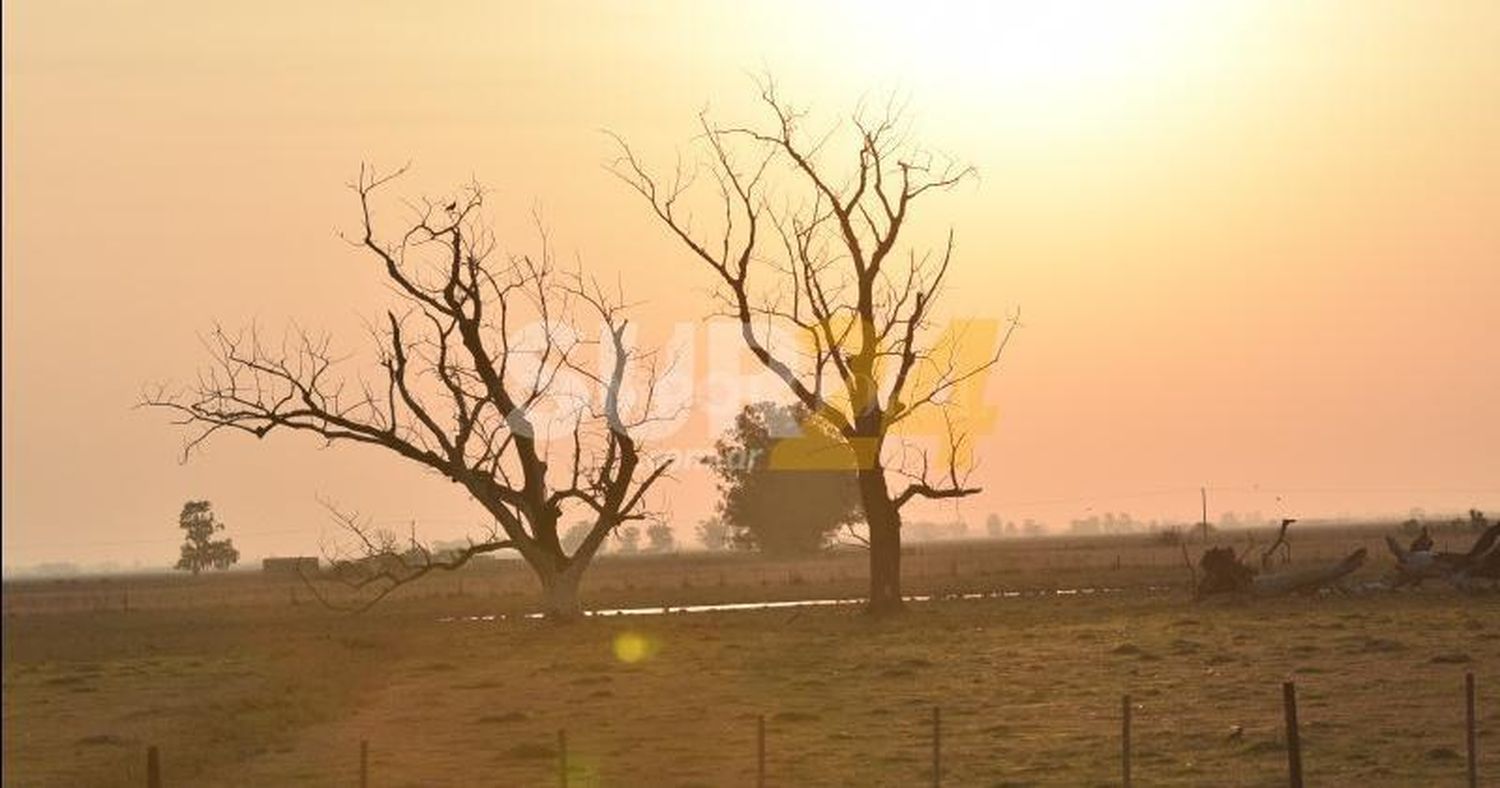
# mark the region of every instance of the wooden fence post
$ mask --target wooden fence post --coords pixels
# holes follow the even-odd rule
[[[764,788],[766,784],[766,739],[765,718],[763,714],[757,716],[757,788]]]
[[[1131,697],[1128,693],[1122,696],[1122,749],[1121,753],[1122,781],[1124,788],[1131,788],[1132,782],[1131,770],[1132,766],[1131,760],[1132,712],[1132,704]]]
[[[368,740],[362,739],[360,743],[359,760],[359,784],[360,788],[368,788],[368,779],[369,775],[368,762]]]
[[[161,788],[161,779],[158,748],[154,745],[147,747],[146,780],[148,788]]]
[[[941,720],[940,707],[933,706],[931,722],[932,728],[932,783],[935,788],[940,788],[942,779],[941,750]]]
[[[567,788],[569,782],[568,765],[568,757],[566,733],[564,729],[559,729],[557,734],[558,744],[558,769],[559,785],[563,788]]]
[[[1283,683],[1283,690],[1288,762],[1290,788],[1303,788],[1302,762],[1295,689],[1295,682],[1288,681]]]
[[[1478,788],[1478,768],[1476,718],[1476,688],[1475,677],[1472,672],[1468,672],[1465,677],[1466,711],[1466,737],[1468,784],[1470,788]]]

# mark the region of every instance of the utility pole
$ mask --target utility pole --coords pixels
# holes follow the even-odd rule
[[[1207,508],[1206,487],[1200,487],[1200,494],[1202,510],[1202,517],[1200,524],[1203,540],[1206,545],[1209,535],[1209,523],[1207,515]]]

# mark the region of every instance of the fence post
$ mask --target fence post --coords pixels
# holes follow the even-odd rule
[[[360,743],[359,760],[359,784],[360,788],[368,788],[368,778],[369,774],[368,763],[368,740],[362,739]]]
[[[158,748],[154,745],[147,747],[146,780],[148,788],[161,788],[161,780]]]
[[[568,769],[568,757],[566,733],[564,729],[559,729],[557,734],[558,744],[558,769],[559,785],[563,788],[567,788],[569,780]]]
[[[1132,782],[1131,769],[1132,765],[1131,761],[1132,711],[1131,697],[1128,693],[1122,696],[1122,749],[1121,753],[1122,763],[1122,783],[1125,788],[1131,788]]]
[[[766,784],[766,741],[765,718],[763,714],[757,716],[757,788],[763,788]]]
[[[942,779],[941,752],[941,720],[940,707],[934,706],[932,710],[932,783],[935,788],[940,788]]]
[[[1289,788],[1303,788],[1302,763],[1295,688],[1294,682],[1286,681],[1283,686],[1289,779]]]
[[[1478,788],[1478,770],[1477,747],[1476,718],[1476,686],[1475,677],[1472,672],[1467,672],[1465,677],[1466,711],[1466,736],[1468,784],[1470,788]]]

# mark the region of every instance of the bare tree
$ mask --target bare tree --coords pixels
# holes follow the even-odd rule
[[[189,387],[156,390],[144,402],[177,413],[177,423],[191,429],[183,457],[223,430],[263,437],[273,432],[306,432],[325,441],[375,446],[438,473],[464,488],[493,522],[461,550],[433,551],[412,534],[407,545],[351,515],[335,513],[354,537],[354,553],[334,562],[342,575],[359,590],[362,607],[433,571],[458,569],[476,556],[513,548],[535,572],[542,585],[544,613],[557,619],[577,616],[579,579],[609,534],[621,523],[646,517],[645,495],[667,470],[669,461],[651,461],[633,435],[655,417],[656,362],[628,347],[622,301],[580,272],[558,273],[544,231],[539,255],[503,256],[481,214],[484,190],[471,184],[451,199],[406,203],[411,215],[392,236],[376,228],[374,197],[401,172],[384,175],[363,168],[354,184],[362,219],[360,234],[351,238],[381,269],[397,303],[372,330],[373,368],[349,373],[327,338],[292,330],[278,343],[265,342],[254,328],[234,334],[217,328],[206,342],[212,362]],[[588,519],[588,530],[574,550],[565,549],[558,530],[566,512]]]
[[[782,381],[801,404],[834,427],[854,451],[870,550],[870,611],[880,613],[900,610],[901,509],[912,500],[957,498],[980,492],[969,484],[957,458],[968,449],[963,409],[951,407],[954,393],[996,363],[1017,322],[1013,318],[998,343],[992,338],[977,360],[965,359],[957,343],[937,341],[932,310],[950,269],[955,242],[950,229],[942,246],[922,252],[901,241],[915,206],[931,194],[949,190],[973,172],[909,145],[899,107],[889,104],[877,113],[857,111],[851,121],[810,137],[803,127],[806,115],[780,99],[769,80],[760,87],[768,122],[758,127],[724,126],[700,115],[700,158],[665,175],[652,174],[622,139],[614,172],[647,201],[658,220],[717,276],[716,301],[723,314],[738,321],[750,354]],[[938,412],[949,460],[932,470],[926,451],[901,438],[903,424],[930,408]],[[699,185],[706,187],[708,209],[694,220]],[[830,148],[845,148],[843,161],[831,161]]]

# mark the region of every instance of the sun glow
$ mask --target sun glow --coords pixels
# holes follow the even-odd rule
[[[881,53],[890,70],[884,78],[932,101],[959,105],[970,109],[1021,112],[1036,122],[1073,121],[1113,112],[1143,97],[1163,80],[1200,67],[1213,52],[1212,36],[1229,17],[1221,5],[1210,20],[1200,6],[1176,0],[1145,0],[1137,2],[979,2],[965,1],[934,4],[918,13],[904,3],[836,7],[830,27],[855,30]]]

